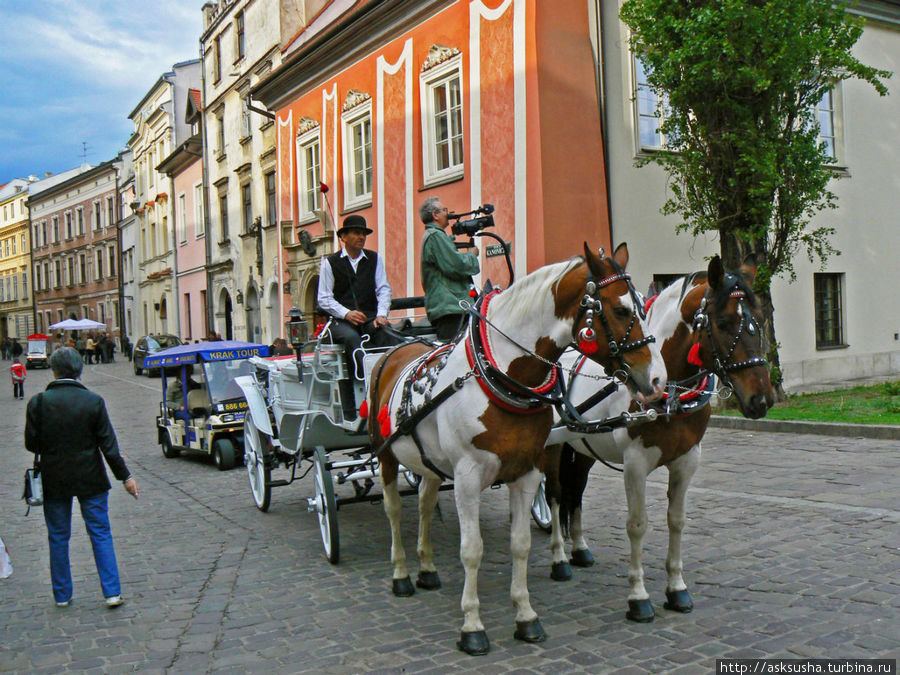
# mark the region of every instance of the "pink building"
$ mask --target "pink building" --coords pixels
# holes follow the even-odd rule
[[[192,136],[178,147],[158,165],[157,170],[171,178],[174,203],[174,230],[176,291],[178,299],[178,310],[180,317],[181,337],[186,343],[203,339],[209,333],[206,325],[207,303],[206,237],[204,229],[202,171],[202,140],[199,132],[200,114],[200,91],[195,89],[189,89],[185,122],[191,125]]]

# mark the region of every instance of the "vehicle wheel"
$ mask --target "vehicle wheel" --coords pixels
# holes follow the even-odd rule
[[[540,529],[549,533],[552,529],[551,511],[546,496],[545,486],[546,478],[542,478],[533,502],[531,509],[533,519]]]
[[[317,513],[323,542],[327,558],[332,564],[337,564],[339,560],[339,537],[333,481],[329,471],[326,467],[327,455],[322,447],[317,447],[314,454],[315,468],[315,480],[316,496],[314,500],[310,500],[312,509]]]
[[[166,433],[161,443],[162,450],[164,457],[169,458],[175,458],[179,457],[181,452],[180,449],[173,447],[167,433]]]
[[[133,368],[135,376],[140,376],[142,372],[142,368],[138,366],[136,362],[135,361]]]
[[[409,486],[413,488],[418,488],[421,482],[421,476],[405,468],[402,472],[405,479]]]
[[[271,469],[268,465],[268,435],[261,432],[256,428],[248,412],[244,420],[244,462],[247,469],[252,495],[257,508],[264,512],[269,509],[271,498]]]
[[[231,441],[226,438],[220,438],[213,443],[213,451],[215,464],[220,471],[224,471],[232,469],[235,465],[235,456],[234,447]]]

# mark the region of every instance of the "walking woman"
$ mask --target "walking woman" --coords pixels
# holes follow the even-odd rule
[[[73,596],[73,586],[69,560],[72,498],[77,497],[86,529],[90,537],[95,561],[106,606],[112,609],[123,604],[118,569],[108,514],[108,492],[111,486],[103,463],[104,459],[116,478],[133,497],[138,498],[139,487],[118,450],[117,440],[102,398],[77,381],[83,370],[83,360],[74,348],[64,347],[54,351],[48,360],[55,379],[46,389],[29,400],[25,428],[25,444],[28,451],[39,455],[44,491],[44,517],[48,532],[52,588],[57,607],[69,607]]]

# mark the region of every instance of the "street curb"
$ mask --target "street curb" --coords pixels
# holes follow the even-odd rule
[[[871,425],[816,422],[759,419],[755,420],[739,417],[712,415],[708,424],[713,427],[770,432],[782,432],[800,434],[812,434],[885,440],[900,440],[900,425]]]

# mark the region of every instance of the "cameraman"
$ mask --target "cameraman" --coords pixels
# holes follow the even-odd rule
[[[466,314],[459,304],[460,299],[467,299],[471,276],[479,272],[478,250],[470,244],[470,251],[463,253],[457,249],[453,239],[445,231],[449,223],[449,210],[441,203],[440,198],[435,196],[426,198],[419,210],[420,217],[425,225],[421,254],[422,280],[425,293],[425,302],[428,319],[436,329],[438,339],[444,341],[453,339],[462,326]]]

